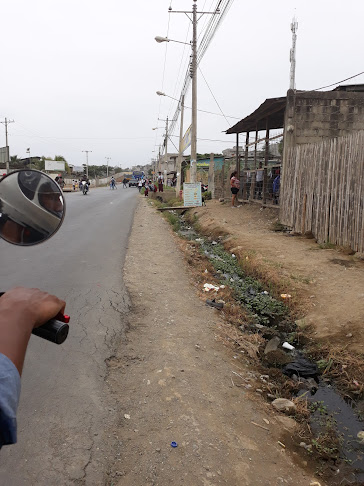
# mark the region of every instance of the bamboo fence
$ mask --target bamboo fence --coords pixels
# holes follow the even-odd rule
[[[351,248],[355,251],[364,252],[364,220],[363,216],[364,196],[364,131],[359,131],[349,136],[326,140],[315,144],[299,145],[288,150],[288,155],[283,165],[280,201],[280,219],[283,224],[290,227],[296,232],[300,233],[311,232],[319,243],[330,243]]]

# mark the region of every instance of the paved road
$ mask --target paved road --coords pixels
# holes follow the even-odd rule
[[[32,336],[28,350],[22,381],[22,392],[18,420],[18,445],[5,448],[0,452],[0,485],[5,486],[82,484],[102,486],[107,465],[108,448],[103,431],[115,419],[115,405],[108,389],[105,359],[109,357],[124,335],[128,302],[122,279],[122,268],[137,199],[137,190],[119,188],[113,191],[107,188],[94,189],[85,197],[80,192],[66,194],[67,214],[63,225],[57,234],[47,242],[32,248],[19,248],[0,241],[1,265],[0,264],[1,290],[6,290],[16,285],[35,286],[55,294],[67,302],[66,310],[71,316],[71,331],[67,340],[61,347],[36,337]]]

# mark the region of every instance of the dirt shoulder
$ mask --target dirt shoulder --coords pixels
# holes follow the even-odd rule
[[[314,325],[317,338],[322,338],[327,341],[347,344],[351,349],[364,354],[364,329],[362,325],[364,312],[364,261],[356,256],[348,255],[336,249],[323,249],[312,239],[271,231],[272,223],[278,220],[278,211],[271,209],[262,209],[256,205],[243,205],[236,209],[214,200],[207,202],[207,206],[195,210],[200,225],[205,231],[220,230],[233,236],[234,244],[246,252],[252,252],[254,258],[281,275],[282,281],[285,279],[287,283],[286,293],[292,294],[296,301],[300,302],[301,317],[305,317],[306,323]]]
[[[243,354],[239,355],[232,347],[223,345],[223,322],[217,310],[207,307],[198,297],[182,254],[167,222],[142,198],[135,215],[125,269],[125,280],[133,304],[129,317],[130,328],[126,343],[120,347],[118,354],[108,361],[109,368],[108,383],[118,402],[118,427],[111,431],[115,444],[108,484],[124,486],[175,485],[279,485],[283,484],[308,486],[313,477],[297,465],[294,454],[279,444],[283,434],[294,435],[294,420],[275,412],[270,404],[263,402],[255,388],[255,376]],[[175,448],[170,445],[174,441],[179,445]]]

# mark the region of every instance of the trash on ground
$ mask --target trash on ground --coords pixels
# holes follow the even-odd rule
[[[236,258],[236,255],[234,253],[230,256],[232,256],[232,258]]]
[[[213,300],[207,299],[206,302],[206,304],[212,307],[219,308],[217,309],[222,309],[224,306],[225,305],[221,302],[216,302],[214,298]]]
[[[206,292],[210,292],[208,291],[213,290],[218,291],[220,287],[218,286],[216,286],[212,284],[205,283],[204,286],[204,291]]]
[[[172,440],[171,445],[174,449],[175,448],[179,446],[178,445],[177,442],[173,441]]]
[[[129,414],[124,414],[124,418],[130,420],[130,418],[131,418]]]
[[[264,418],[263,417],[263,421],[268,425],[270,424],[269,420]]]
[[[281,294],[281,298],[284,299],[290,299],[292,296],[289,294]]]
[[[283,348],[289,350],[294,350],[295,348],[294,346],[287,342],[284,342],[282,345]]]
[[[281,447],[285,449],[286,448],[285,444],[284,444],[280,441],[278,441],[278,443]]]
[[[267,431],[268,431],[270,430],[266,427],[256,423],[252,421],[251,422],[252,424],[258,427]]]
[[[285,365],[282,371],[286,375],[290,377],[295,374],[299,377],[308,378],[317,376],[318,372],[318,368],[316,364],[309,361],[304,357],[300,354],[297,355],[292,362]]]
[[[267,344],[264,351],[264,354],[268,354],[269,352],[277,350],[278,347],[280,343],[280,338],[276,336],[272,338]]]
[[[291,401],[287,399],[281,398],[277,398],[272,402],[272,406],[278,411],[287,413],[291,413],[295,412],[296,408],[296,405]]]

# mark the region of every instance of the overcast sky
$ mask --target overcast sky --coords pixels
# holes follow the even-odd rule
[[[159,44],[153,40],[156,35],[166,36],[169,24],[169,38],[188,42],[191,37],[190,20],[183,14],[168,14],[169,5],[176,10],[191,10],[192,0],[140,0],[136,2],[117,0],[1,0],[1,37],[0,116],[16,120],[9,127],[10,154],[25,157],[28,146],[33,156],[63,155],[70,164],[81,165],[85,160],[84,150],[90,150],[89,163],[101,165],[111,156],[110,164],[124,167],[148,163],[158,153],[158,145],[162,142],[163,130],[151,131],[156,126],[162,127],[165,123],[156,119],[174,115],[176,103],[170,99],[158,97],[155,93],[158,89],[178,99],[188,62],[189,47],[177,43]],[[235,0],[199,66],[225,115],[243,118],[256,109],[266,98],[284,96],[289,86],[289,52],[291,45],[290,24],[296,8],[298,24],[296,87],[304,90],[315,89],[341,80],[364,70],[362,27],[364,15],[364,2],[360,0],[296,0],[262,0],[258,2]],[[231,118],[226,121],[223,117],[198,113],[198,138],[222,141],[198,140],[198,153],[218,152],[235,144],[235,138],[221,133],[237,121]],[[214,112],[220,111],[200,74],[198,84],[198,109]],[[218,0],[198,0],[198,9],[214,10]],[[203,33],[207,15],[199,21],[199,33]],[[0,145],[5,145],[5,130],[1,124]],[[191,110],[186,110],[185,128],[190,124]],[[348,83],[364,83],[363,74]],[[191,106],[189,90],[185,103]],[[174,136],[179,134],[178,124]],[[165,55],[166,67],[163,75]]]

